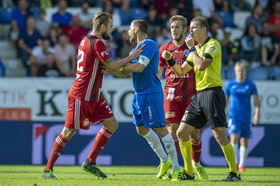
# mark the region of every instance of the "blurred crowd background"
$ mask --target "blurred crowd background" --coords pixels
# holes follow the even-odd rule
[[[180,14],[186,17],[189,23],[192,18],[199,15],[205,16],[209,23],[209,35],[220,42],[223,54],[221,75],[223,79],[231,79],[235,77],[233,67],[236,61],[246,64],[248,68],[248,78],[252,80],[280,80],[280,1],[276,0],[1,0],[0,5],[0,60],[1,76],[14,77],[36,76],[45,77],[75,77],[77,53],[79,44],[83,37],[91,32],[91,22],[95,13],[102,11],[111,13],[113,17],[114,29],[111,40],[104,42],[112,59],[116,60],[126,57],[136,44],[130,43],[127,32],[132,19],[145,18],[150,22],[149,37],[157,42],[159,47],[171,41],[169,19],[174,15]],[[116,78],[109,74],[105,73],[103,78]]]

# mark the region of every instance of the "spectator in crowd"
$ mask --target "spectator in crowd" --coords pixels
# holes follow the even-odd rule
[[[244,35],[241,40],[240,57],[241,59],[245,60],[251,64],[252,67],[256,67],[260,65],[260,57],[261,39],[260,35],[258,35],[256,27],[254,24],[250,24],[247,29],[246,33]]]
[[[29,60],[31,64],[31,72],[32,76],[36,76],[38,68],[42,65],[46,63],[47,54],[50,53],[54,54],[54,50],[51,46],[50,48],[50,43],[48,39],[43,39],[42,41],[42,45],[39,45],[33,48],[31,53],[30,56]]]
[[[187,18],[188,22],[194,17],[192,17],[193,5],[192,0],[172,0],[172,2],[173,6],[177,7],[179,10],[179,14]]]
[[[223,7],[223,2],[227,1],[228,0],[213,0],[213,1],[215,8],[216,11],[222,11]]]
[[[170,25],[169,21],[171,17],[179,14],[179,9],[177,7],[173,6],[171,6],[169,10],[169,14],[167,18],[163,20],[162,25],[162,27],[166,27],[166,28],[170,29]]]
[[[161,27],[161,25],[160,27],[161,23],[160,19],[157,16],[157,12],[156,8],[152,5],[151,4],[148,8],[147,12],[147,16],[146,19],[148,20],[149,24],[148,36],[153,40],[154,40],[157,35],[159,35]]]
[[[218,41],[221,45],[222,46],[226,45],[223,43],[224,37],[224,32],[222,28],[221,27],[221,26],[218,21],[212,21],[209,31],[209,33],[210,31],[209,36]]]
[[[26,28],[21,30],[20,30],[18,46],[19,44],[19,56],[21,57],[24,67],[28,69],[27,70],[28,75],[30,75],[30,65],[28,61],[29,55],[30,55],[33,48],[38,45],[39,39],[41,39],[41,35],[40,34],[35,28],[35,18],[33,17],[28,17],[26,20]]]
[[[124,10],[127,11],[129,10],[130,0],[110,0],[112,3],[114,8],[119,8]],[[107,1],[103,2],[103,4],[107,3],[105,2]]]
[[[221,25],[225,28],[226,27],[236,27],[233,22],[233,16],[231,12],[230,11],[229,6],[229,2],[226,0],[224,1],[222,1],[222,6],[220,11],[217,11],[217,16],[221,18],[223,24]]]
[[[259,32],[259,35],[262,31],[262,23],[268,19],[264,16],[264,12],[262,7],[261,4],[257,3],[256,3],[252,11],[252,16],[248,17],[246,21],[246,27],[248,27],[248,25],[253,24],[256,26],[258,34]]]
[[[267,66],[271,65],[274,66],[279,59],[279,53],[280,49],[279,42],[278,38],[273,34],[270,31],[270,26],[268,22],[263,22],[262,24],[261,43],[261,61],[263,65]]]
[[[39,67],[37,75],[39,77],[58,77],[62,76],[62,75],[59,70],[57,66],[56,65],[56,61],[54,55],[52,53],[48,53],[46,59],[46,63]]]
[[[224,30],[225,40],[229,41],[228,42],[224,51],[223,49],[222,52],[226,55],[222,55],[222,59],[223,65],[231,66],[234,65],[235,62],[239,60],[238,59],[237,55],[238,49],[237,49],[235,41],[230,39],[232,31],[231,27],[225,27]]]
[[[94,14],[89,13],[88,9],[89,9],[90,6],[88,2],[86,1],[84,1],[81,6],[82,10],[82,12],[81,12],[77,15],[81,21],[80,24],[81,22],[81,26],[83,26],[88,30],[90,30],[92,27],[92,20],[94,16]]]
[[[199,9],[194,9],[192,12],[193,17],[202,16],[201,10]]]
[[[63,32],[68,36],[70,43],[74,45],[77,50],[78,48],[80,43],[83,38],[84,37],[86,36],[88,31],[83,27],[80,26],[80,21],[78,17],[79,16],[72,16],[72,18],[69,26],[64,27]]]
[[[53,14],[52,19],[52,26],[56,28],[68,26],[70,23],[72,16],[70,13],[66,12],[67,5],[67,1],[65,0],[60,0],[58,1],[58,5],[59,11],[57,13]]]
[[[170,32],[168,28],[164,27],[161,29],[161,35],[160,35],[156,37],[156,41],[159,47],[160,47],[169,42],[172,41],[172,37]]]
[[[268,5],[271,0],[258,0],[259,4],[260,3],[264,10],[267,10]]]
[[[125,30],[121,32],[121,35],[119,39],[118,40],[117,46],[118,44],[117,51],[117,56],[120,56],[122,60],[122,58],[126,57],[124,56],[128,56],[131,50],[130,49],[130,45],[131,45],[127,31],[126,32]]]
[[[57,60],[57,66],[60,70],[60,72],[66,76],[70,76],[74,77],[76,73],[76,60],[75,55],[76,57],[76,51],[74,46],[68,42],[68,36],[65,34],[63,33],[59,35],[59,44],[58,44],[54,47],[55,51],[55,57]]]
[[[145,10],[148,10],[150,5],[152,5],[152,0],[138,0],[138,1],[142,6]]]
[[[172,1],[170,0],[153,0],[152,2],[153,6],[157,9],[157,17],[161,20],[163,20],[167,18],[168,16],[169,8],[171,7],[172,3]]]
[[[29,16],[28,4],[26,0],[19,0],[18,3],[17,8],[12,12],[11,29],[10,38],[12,41],[16,41],[18,39],[19,35],[21,29],[25,29],[26,27],[26,18],[28,14]]]
[[[112,59],[115,61],[116,55],[116,43],[115,45],[114,40],[106,40],[106,44],[107,50]]]
[[[110,34],[112,34],[115,40],[120,37],[119,28],[121,25],[121,18],[118,12],[113,9],[113,6],[112,1],[108,0],[104,1],[106,2],[103,2],[102,12],[107,12],[111,14],[113,18],[113,25],[114,31]]]
[[[50,27],[50,23],[46,21],[45,20],[46,11],[42,9],[39,12],[39,18],[40,19],[36,20],[36,29],[40,32],[41,36],[42,37],[44,38],[48,36],[49,29]]]
[[[279,1],[275,1],[273,8],[273,14],[269,15],[268,20],[270,24],[271,31],[278,37],[279,40],[280,36],[280,3]]]
[[[230,6],[230,8],[232,12],[239,11],[251,11],[250,3],[249,5],[246,1],[242,0],[229,0]]]
[[[48,38],[50,42],[50,46],[53,47],[57,44],[58,44],[58,30],[56,28],[52,27],[51,26],[49,33],[50,34],[46,37]]]
[[[214,0],[202,0],[196,1],[198,0],[192,0],[194,9],[199,9],[201,10],[201,14],[205,17],[207,18],[208,22],[217,21],[222,25],[222,21],[221,18],[218,17],[215,11],[215,7],[213,1]]]

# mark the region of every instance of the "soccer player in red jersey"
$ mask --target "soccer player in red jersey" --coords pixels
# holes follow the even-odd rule
[[[166,61],[162,56],[162,53],[167,49],[172,55],[177,64],[181,66],[182,64],[190,53],[189,49],[184,41],[187,29],[187,19],[180,15],[176,15],[171,17],[169,21],[173,40],[160,48],[160,57],[158,73],[158,78],[161,79],[162,74],[165,68],[166,68],[165,76],[166,78],[164,90],[164,106],[167,129],[174,139],[178,157],[179,155],[179,148],[178,141],[176,133],[178,129],[181,120],[187,108],[191,101],[191,97],[196,94],[195,83],[195,75],[193,70],[192,70],[182,77],[178,77],[173,71]],[[199,134],[201,130],[195,129],[190,136],[192,144],[192,150],[193,167],[196,171],[200,179],[208,179],[208,176],[206,172],[200,164],[201,148],[201,142]]]
[[[118,124],[110,108],[104,99],[100,95],[100,91],[102,84],[102,73],[103,69],[101,68],[102,64],[112,71],[114,71],[122,67],[140,56],[143,47],[139,48],[140,44],[131,55],[119,61],[113,61],[109,55],[102,39],[108,40],[111,39],[110,34],[113,30],[113,19],[110,13],[100,12],[95,15],[93,19],[93,31],[81,41],[79,48],[76,74],[76,78],[68,94],[68,109],[67,111],[65,125],[62,131],[55,140],[50,157],[42,175],[44,179],[57,179],[53,174],[53,168],[54,164],[58,158],[67,142],[68,142],[78,129],[88,130],[90,124],[101,123],[103,127],[96,136],[94,144],[88,157],[82,165],[82,169],[96,176],[104,178],[108,177],[98,168],[95,162],[97,157],[111,136],[118,127]]]

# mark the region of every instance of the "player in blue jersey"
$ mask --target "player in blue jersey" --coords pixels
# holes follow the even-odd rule
[[[239,159],[240,157],[238,168],[238,172],[245,172],[245,168],[244,166],[248,153],[248,140],[252,137],[251,124],[251,105],[250,101],[252,94],[254,99],[255,105],[255,114],[253,120],[254,125],[257,125],[259,122],[260,104],[257,92],[257,89],[254,83],[246,78],[246,69],[244,65],[238,62],[237,62],[234,67],[236,78],[230,81],[227,85],[225,90],[226,100],[230,98],[229,103],[229,129],[228,127],[230,137],[230,141],[233,145],[235,156],[236,161],[238,161],[238,140],[240,136],[240,144]]]
[[[179,181],[184,169],[179,164],[177,158],[177,154],[173,138],[166,128],[165,120],[165,116],[163,104],[164,99],[163,95],[163,91],[160,80],[157,77],[159,61],[159,50],[156,42],[148,38],[147,33],[149,24],[147,20],[141,19],[135,19],[130,25],[128,33],[130,37],[130,42],[137,42],[138,45],[145,45],[139,58],[133,61],[129,64],[123,67],[121,71],[109,72],[119,77],[125,77],[132,71],[133,83],[135,93],[132,104],[133,110],[133,120],[138,133],[146,139],[151,147],[159,157],[161,161],[159,168],[161,168],[156,178],[161,178],[172,165],[173,169],[171,173],[172,181]],[[165,147],[166,153],[160,141],[159,137],[160,137]],[[133,54],[134,49],[132,51]]]

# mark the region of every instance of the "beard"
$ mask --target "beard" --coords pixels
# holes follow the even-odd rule
[[[181,33],[180,37],[176,39],[173,39],[178,42],[178,41],[183,40],[181,39],[185,36],[183,35],[185,34]]]
[[[102,38],[105,40],[110,40],[111,38],[110,34],[109,34],[106,32],[102,32]]]

